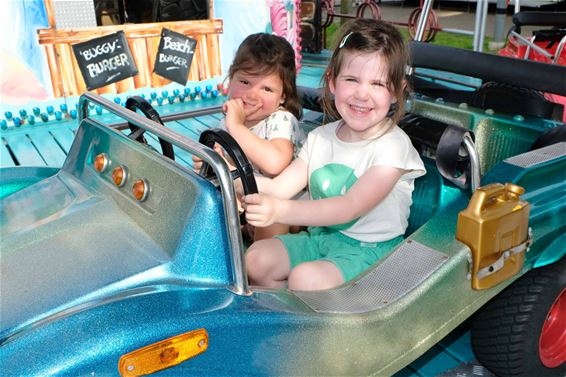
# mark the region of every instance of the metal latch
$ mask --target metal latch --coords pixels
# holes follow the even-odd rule
[[[530,246],[532,242],[532,230],[529,226],[528,230],[527,239],[522,243],[518,245],[507,250],[503,251],[501,257],[499,258],[493,263],[479,270],[476,275],[478,279],[482,279],[498,271],[504,267],[505,261],[515,254],[518,254],[524,251],[528,252]]]

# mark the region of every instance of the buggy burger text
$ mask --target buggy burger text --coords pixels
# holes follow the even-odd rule
[[[112,71],[117,70],[121,67],[130,65],[128,57],[125,53],[119,53],[121,54],[112,57],[101,60],[100,62],[88,64],[87,67],[90,77],[94,78],[103,73],[108,71]]]

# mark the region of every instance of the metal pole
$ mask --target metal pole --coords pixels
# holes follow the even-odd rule
[[[504,30],[505,26],[506,4],[506,0],[497,0],[495,21],[494,28],[493,42],[490,43],[490,49],[494,50],[502,48],[504,45]]]
[[[474,35],[473,46],[474,44],[474,51],[483,51],[483,44],[485,36],[485,23],[487,15],[488,6],[487,0],[478,0],[477,2],[475,22]]]
[[[481,22],[480,18],[481,16],[482,0],[477,0],[476,4],[475,17],[474,33],[473,40],[473,50],[478,52],[478,47],[477,49],[479,36],[478,29],[479,31],[479,26]]]
[[[431,7],[432,9],[432,4],[434,0],[424,0],[423,9],[418,22],[415,38],[415,41],[422,42],[424,35],[425,29],[430,13]],[[406,69],[406,74],[412,76],[414,72],[414,67],[408,66]]]
[[[511,31],[511,35],[518,39],[520,42],[528,47],[523,58],[527,59],[529,55],[530,49],[532,49],[536,51],[550,60],[554,59],[553,58],[553,54],[535,44],[532,40],[526,38],[514,31]],[[565,43],[566,38],[565,36],[558,47],[556,51],[558,52],[558,48]],[[559,56],[559,55],[555,53],[555,56]]]
[[[473,141],[470,136],[466,134],[464,137],[463,142],[464,146],[468,153],[470,160],[470,187],[473,193],[481,184],[481,175],[480,160]]]
[[[424,3],[423,10],[419,19],[419,20],[416,33],[415,40],[421,42],[423,39],[426,25],[428,21],[432,4],[434,0],[425,0]]]
[[[485,37],[485,31],[489,4],[488,0],[484,0],[484,6],[482,10],[482,20],[480,38],[479,45],[479,49],[478,51],[482,52],[483,50],[484,43]]]

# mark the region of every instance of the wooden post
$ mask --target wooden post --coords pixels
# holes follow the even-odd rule
[[[50,0],[44,0],[44,4],[48,21],[50,28],[55,29],[56,27],[56,22],[53,7],[52,1]]]
[[[73,64],[72,59],[74,58],[71,49],[70,44],[65,43],[55,44],[62,70],[62,79],[64,90],[65,95],[69,95],[72,96],[76,95],[80,95],[79,90],[77,86],[76,79],[73,68]]]
[[[46,44],[42,46],[44,51],[45,51],[46,55],[51,78],[53,93],[55,97],[60,97],[64,96],[62,79],[61,72],[54,45],[52,44]]]
[[[208,50],[207,35],[199,35],[197,38],[197,46],[200,45],[200,48],[198,48],[199,54],[199,71],[201,79],[211,78],[210,71],[208,63]]]
[[[129,39],[129,45],[133,56],[137,57],[136,61],[138,70],[138,75],[134,76],[135,86],[136,88],[149,86],[151,83],[151,78],[150,61],[148,51],[147,43],[145,38],[141,38],[137,39]]]
[[[213,9],[214,9],[213,4],[214,1],[213,0],[209,0],[208,3],[209,7],[208,14],[208,19],[212,19],[214,18]]]
[[[210,74],[214,77],[221,75],[221,64],[219,38],[219,34],[212,34],[208,36],[207,40],[209,44],[208,53],[209,66],[211,70]]]

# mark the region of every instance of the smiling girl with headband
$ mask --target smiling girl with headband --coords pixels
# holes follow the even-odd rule
[[[405,69],[408,53],[401,35],[394,26],[380,21],[365,19],[357,19],[346,24],[341,34],[339,46],[334,52],[325,74],[323,103],[326,113],[339,120],[317,128],[310,133],[297,158],[276,178],[258,180],[260,194],[246,195],[244,201],[248,223],[257,226],[266,226],[273,223],[309,226],[308,231],[259,241],[250,246],[246,255],[246,262],[249,280],[253,284],[277,288],[287,286],[293,290],[312,290],[332,288],[356,277],[400,242],[407,226],[415,178],[425,174],[424,166],[409,138],[396,124],[403,112],[405,85]],[[311,200],[290,200],[307,185]],[[388,115],[394,107],[393,115]]]

